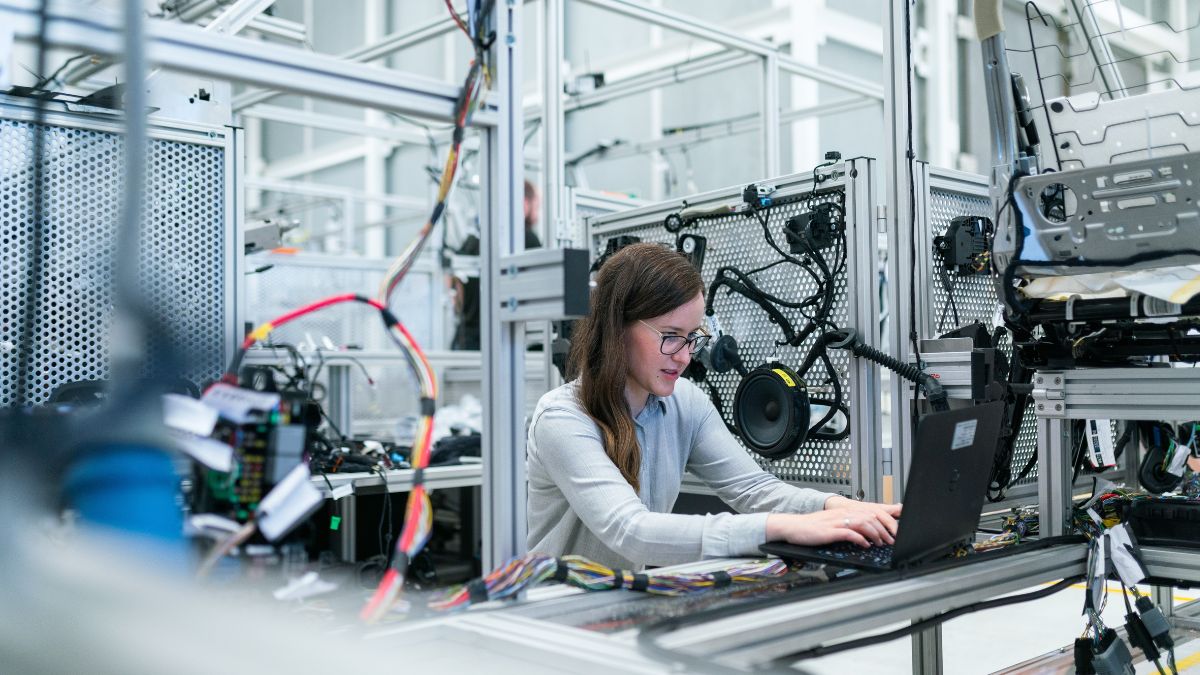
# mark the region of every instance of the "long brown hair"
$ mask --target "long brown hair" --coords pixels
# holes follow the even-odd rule
[[[641,454],[632,417],[624,395],[628,371],[624,334],[628,324],[671,312],[696,297],[704,289],[700,273],[683,255],[656,244],[642,243],[626,246],[604,263],[598,272],[590,300],[590,313],[575,329],[568,361],[568,379],[579,378],[578,397],[583,408],[599,427],[606,453],[636,492],[639,488]]]

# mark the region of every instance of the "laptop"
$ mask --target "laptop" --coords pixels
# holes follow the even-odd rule
[[[972,538],[978,525],[997,443],[1004,402],[998,401],[967,408],[927,414],[919,420],[904,498],[904,506],[894,545],[874,546],[868,549],[846,542],[817,546],[802,546],[779,542],[771,542],[759,547],[762,551],[785,559],[820,562],[845,567],[880,571],[908,567],[945,555],[957,544]]]

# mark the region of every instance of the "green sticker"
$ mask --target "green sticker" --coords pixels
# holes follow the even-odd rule
[[[330,529],[335,531],[339,529],[340,524],[341,520],[341,517],[336,515],[331,517],[330,524]]]

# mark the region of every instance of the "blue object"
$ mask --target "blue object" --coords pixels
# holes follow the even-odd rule
[[[78,511],[82,522],[141,537],[156,543],[165,544],[164,552],[175,549],[181,554],[185,553],[182,512],[179,501],[179,479],[167,453],[155,447],[133,445],[115,445],[87,448],[69,469],[64,484],[64,495],[67,503]]]

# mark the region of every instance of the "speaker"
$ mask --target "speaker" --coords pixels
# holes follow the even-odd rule
[[[736,392],[734,402],[734,419],[741,438],[753,451],[766,458],[774,460],[783,459],[792,456],[806,439],[810,424],[810,403],[805,383],[789,367],[777,362],[772,362],[758,367],[743,377]]]

